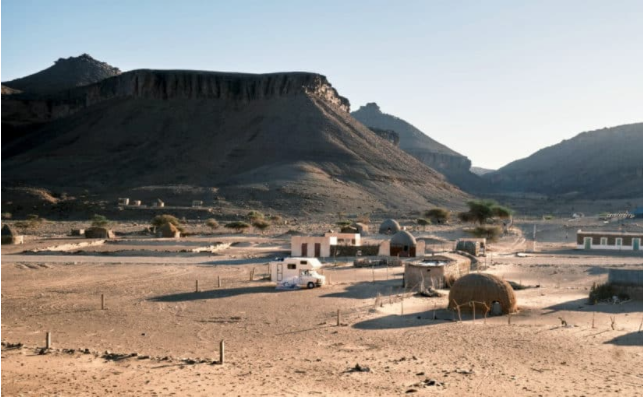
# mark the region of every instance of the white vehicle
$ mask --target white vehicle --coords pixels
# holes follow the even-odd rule
[[[274,261],[270,262],[271,281],[276,282],[279,288],[298,288],[302,287],[312,288],[321,286],[325,284],[325,277],[318,272],[322,266],[320,261],[316,258],[289,257],[287,258],[278,258]]]

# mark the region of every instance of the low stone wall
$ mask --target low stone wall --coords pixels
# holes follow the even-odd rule
[[[636,270],[628,269],[624,270],[618,269],[610,269],[608,273],[608,282],[612,284],[632,286],[637,286],[643,288],[643,270]]]

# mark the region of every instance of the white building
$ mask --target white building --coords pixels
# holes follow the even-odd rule
[[[642,250],[643,236],[643,232],[638,233],[626,232],[610,232],[590,231],[586,232],[579,230],[577,233],[577,248],[587,250],[597,249],[610,250],[631,250],[638,251]]]
[[[331,256],[331,246],[361,246],[361,238],[360,234],[346,233],[325,233],[324,236],[291,236],[291,256],[296,257],[306,257],[310,256],[326,258]]]

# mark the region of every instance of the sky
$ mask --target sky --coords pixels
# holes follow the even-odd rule
[[[643,121],[643,0],[520,0],[423,0],[419,1],[349,0],[340,1],[276,0],[271,1],[161,0],[3,0],[1,12],[1,76],[2,82],[28,75],[51,66],[56,59],[87,53],[124,71],[142,68],[210,70],[260,73],[290,71],[307,71],[325,74],[336,89],[350,100],[353,111],[368,102],[376,102],[382,111],[405,119],[433,138],[471,159],[474,165],[494,169],[585,131]]]

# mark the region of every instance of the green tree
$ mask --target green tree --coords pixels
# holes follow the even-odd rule
[[[236,222],[231,222],[226,224],[224,227],[233,230],[238,234],[243,233],[243,232],[251,226],[248,223],[240,221],[234,221]]]
[[[264,220],[255,220],[252,224],[252,226],[260,230],[263,235],[264,231],[268,229],[271,225],[270,223]]]
[[[451,214],[447,209],[441,208],[434,208],[429,210],[424,213],[425,218],[427,218],[438,224],[443,224],[449,221]]]
[[[506,219],[510,217],[513,212],[511,209],[500,205],[496,202],[492,200],[475,200],[467,202],[469,210],[458,214],[459,219],[464,222],[471,222],[481,225],[485,224],[488,219],[494,217],[498,217],[502,219]]]
[[[105,216],[96,214],[92,217],[91,223],[91,227],[104,227],[110,224],[110,222]]]

